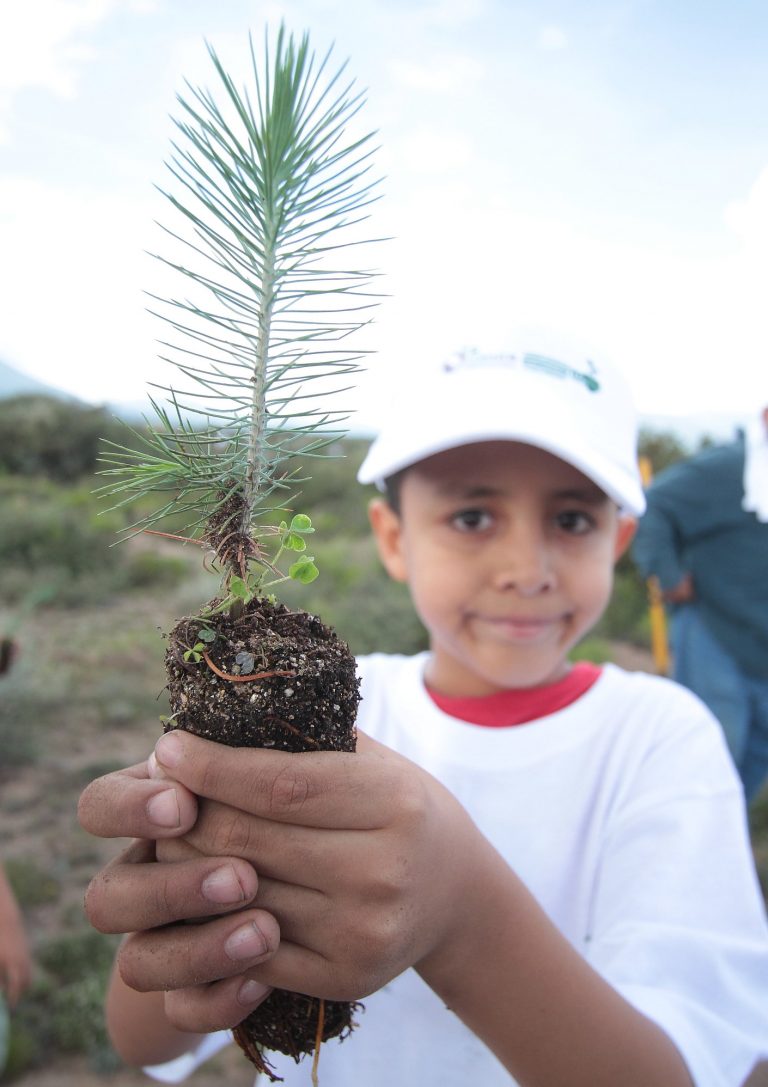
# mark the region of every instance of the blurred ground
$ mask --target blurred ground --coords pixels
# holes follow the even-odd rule
[[[54,1067],[40,1069],[13,1081],[15,1087],[150,1087],[155,1082],[141,1072],[127,1069],[108,1074],[100,1074],[92,1070],[84,1058],[59,1059]],[[234,1046],[215,1057],[184,1082],[189,1087],[252,1087],[255,1078],[252,1067],[239,1049]]]

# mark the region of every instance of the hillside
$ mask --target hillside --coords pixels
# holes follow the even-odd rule
[[[46,384],[0,360],[0,399],[29,394],[54,396],[72,400],[76,399],[60,389]]]

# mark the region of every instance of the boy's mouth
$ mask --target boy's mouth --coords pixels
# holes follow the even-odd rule
[[[505,616],[491,616],[476,614],[473,619],[494,636],[506,641],[531,642],[547,640],[561,627],[566,617],[561,614],[555,616],[537,617],[509,615]]]

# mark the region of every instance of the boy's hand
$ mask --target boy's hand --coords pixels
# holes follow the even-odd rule
[[[85,910],[92,924],[101,932],[141,934],[140,948],[132,947],[138,936],[130,935],[117,954],[120,973],[131,987],[143,992],[168,989],[165,1000],[165,1015],[181,1031],[207,1031],[236,1024],[263,1000],[269,988],[250,981],[246,969],[272,955],[279,942],[279,930],[274,918],[257,909],[246,909],[256,896],[257,878],[251,865],[238,858],[197,857],[196,861],[156,864],[154,839],[183,836],[197,817],[198,799],[181,784],[150,776],[147,762],[96,779],[84,791],[79,802],[79,819],[85,830],[99,837],[133,836],[136,840],[93,879],[86,893]],[[175,924],[214,916],[218,919],[199,925]],[[201,984],[200,990],[185,991],[187,986]],[[205,981],[220,981],[219,986],[204,986]]]
[[[78,808],[78,815],[81,825],[90,833],[101,838],[124,837],[156,839],[181,836],[192,827],[197,816],[197,797],[178,783],[150,777],[147,763],[143,762],[94,780],[81,795]]]
[[[192,794],[198,794],[198,818],[184,838],[188,859],[156,862],[154,842],[137,842],[94,879],[87,896],[88,914],[97,928],[108,932],[134,930],[120,949],[119,969],[125,982],[113,983],[114,1018],[135,1017],[146,1035],[159,1020],[159,1052],[169,1054],[167,1024],[183,1032],[205,1032],[238,1024],[276,987],[330,999],[352,1000],[365,997],[410,966],[493,1052],[517,1081],[540,1085],[608,1084],[621,1083],[692,1085],[681,1056],[667,1035],[612,989],[557,930],[521,882],[445,788],[409,761],[362,736],[357,753],[320,752],[289,754],[267,750],[230,748],[177,731],[158,740],[157,763],[165,778],[149,779],[146,767],[112,775],[86,789],[81,808],[84,828],[115,835],[147,832],[147,797],[170,787],[178,793],[179,824],[164,837],[181,836],[188,821]],[[189,1049],[188,1033],[171,1040],[176,1055]],[[157,994],[154,999],[125,1000],[135,990]]]
[[[236,870],[253,865],[260,876],[255,911],[260,928],[272,917],[280,924],[280,946],[269,960],[242,974],[265,985],[300,991],[330,999],[357,999],[370,993],[401,972],[456,942],[472,921],[470,904],[477,868],[493,851],[457,802],[438,782],[408,761],[363,736],[356,755],[331,752],[300,754],[229,748],[177,731],[160,738],[155,753],[161,771],[200,797],[198,820],[185,839],[205,856],[167,864],[137,864],[135,854],[124,857],[96,878],[88,893],[89,916],[103,931],[136,931],[121,951],[120,970],[136,989],[174,988],[173,1021],[186,1029],[204,1030],[237,1023],[246,1013],[232,980],[205,989],[196,987],[233,976],[233,959],[223,946],[243,914],[193,926],[157,927],[213,912],[200,895],[203,877],[226,858]],[[116,796],[114,776],[110,787],[91,786],[81,806],[86,830],[109,825],[113,833],[133,833],[147,821],[136,786],[123,777]],[[119,816],[108,817],[103,810],[108,798]]]
[[[692,602],[696,598],[696,594],[693,579],[691,575],[686,573],[677,585],[670,589],[663,592],[663,598],[666,602],[674,604],[679,604]]]

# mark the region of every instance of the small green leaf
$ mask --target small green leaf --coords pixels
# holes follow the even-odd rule
[[[210,644],[214,642],[217,636],[216,632],[208,628],[202,628],[198,633],[198,638],[203,642]]]
[[[283,541],[283,545],[286,550],[292,550],[298,552],[304,551],[306,548],[306,542],[301,536],[289,531]]]
[[[290,567],[288,572],[291,579],[298,581],[303,584],[308,584],[315,580],[319,575],[319,571],[314,562],[312,556],[303,556]]]
[[[236,576],[231,579],[229,587],[230,594],[247,602],[252,598],[246,582],[241,578]]]
[[[303,534],[313,533],[315,531],[311,523],[311,519],[306,514],[296,514],[292,519],[290,527],[291,532]]]

